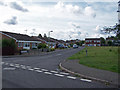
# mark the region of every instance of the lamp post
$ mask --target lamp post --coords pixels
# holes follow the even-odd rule
[[[48,32],[48,37],[49,41],[48,44],[49,42],[48,47],[50,47],[50,32],[54,32],[52,30]]]

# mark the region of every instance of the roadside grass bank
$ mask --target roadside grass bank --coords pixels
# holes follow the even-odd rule
[[[79,60],[79,64],[81,64],[86,65],[86,66],[95,68],[100,69],[106,70],[114,72],[116,72],[120,73],[120,67],[118,67],[118,47],[88,47],[85,48],[84,49],[68,58],[68,59],[72,60],[76,59],[74,60]],[[87,48],[87,57],[86,54],[86,49]]]

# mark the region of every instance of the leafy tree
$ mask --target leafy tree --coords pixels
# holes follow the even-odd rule
[[[105,40],[102,36],[100,39],[101,41],[101,45],[105,45]]]
[[[112,41],[108,41],[108,45],[111,46],[113,45]]]
[[[116,24],[116,25],[108,27],[104,26],[106,27],[103,27],[103,29],[101,31],[107,34],[110,34],[111,32],[115,33],[117,38],[120,39],[120,24]]]

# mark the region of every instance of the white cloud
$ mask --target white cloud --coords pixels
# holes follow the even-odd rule
[[[88,16],[91,16],[95,18],[96,16],[96,14],[92,7],[89,6],[85,8],[84,14]]]

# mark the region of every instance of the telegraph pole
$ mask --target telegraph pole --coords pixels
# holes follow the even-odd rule
[[[118,23],[120,26],[120,0],[119,0],[118,5],[118,12],[117,10],[118,14]]]

